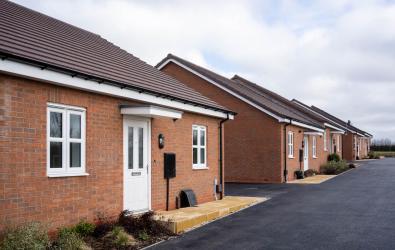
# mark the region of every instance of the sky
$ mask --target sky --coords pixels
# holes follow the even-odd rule
[[[346,121],[350,119],[353,125],[373,134],[376,139],[389,138],[395,141],[395,1],[381,0],[352,0],[310,1],[306,0],[238,1],[233,0],[215,1],[150,0],[144,1],[106,0],[13,0],[18,3],[74,25],[96,33],[150,64],[155,65],[169,53],[176,55],[208,68],[227,77],[237,74],[253,81],[289,99],[295,98],[309,105],[315,105]]]

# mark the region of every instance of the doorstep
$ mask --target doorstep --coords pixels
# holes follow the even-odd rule
[[[178,209],[169,211],[157,211],[155,217],[157,220],[162,221],[167,224],[170,230],[175,233],[179,233],[190,229],[197,226],[227,215],[233,213],[242,209],[262,202],[268,200],[268,198],[260,197],[249,197],[231,196],[227,196],[220,200],[214,201],[201,204],[195,207],[191,207],[183,208]]]
[[[338,175],[316,175],[302,179],[298,179],[291,181],[290,181],[287,183],[294,184],[320,184],[324,182],[337,176]]]

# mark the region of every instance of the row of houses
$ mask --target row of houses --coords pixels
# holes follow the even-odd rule
[[[97,215],[115,216],[125,209],[136,212],[177,208],[181,189],[193,189],[199,204],[224,197],[224,182],[280,183],[293,179],[295,169],[318,169],[330,153],[337,153],[347,160],[363,158],[369,150],[371,135],[313,106],[308,106],[297,100],[289,100],[237,75],[230,79],[170,54],[155,67],[149,65],[98,35],[8,1],[0,1],[0,227],[34,220],[47,223],[53,228],[76,223],[82,219],[94,220]],[[166,153],[175,156],[176,168],[168,187],[164,167]],[[299,149],[303,154],[303,162],[299,161]]]

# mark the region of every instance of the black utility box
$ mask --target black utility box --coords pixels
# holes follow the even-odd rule
[[[173,178],[176,177],[176,155],[173,153],[165,153],[164,156],[164,178],[167,179]]]

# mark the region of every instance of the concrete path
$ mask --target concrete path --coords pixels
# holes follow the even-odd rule
[[[279,184],[275,185],[230,185],[226,186],[228,194],[273,197],[270,200],[229,216],[187,233],[181,236],[155,246],[154,249],[395,249],[395,159],[386,159],[366,162],[360,167],[318,185]]]

